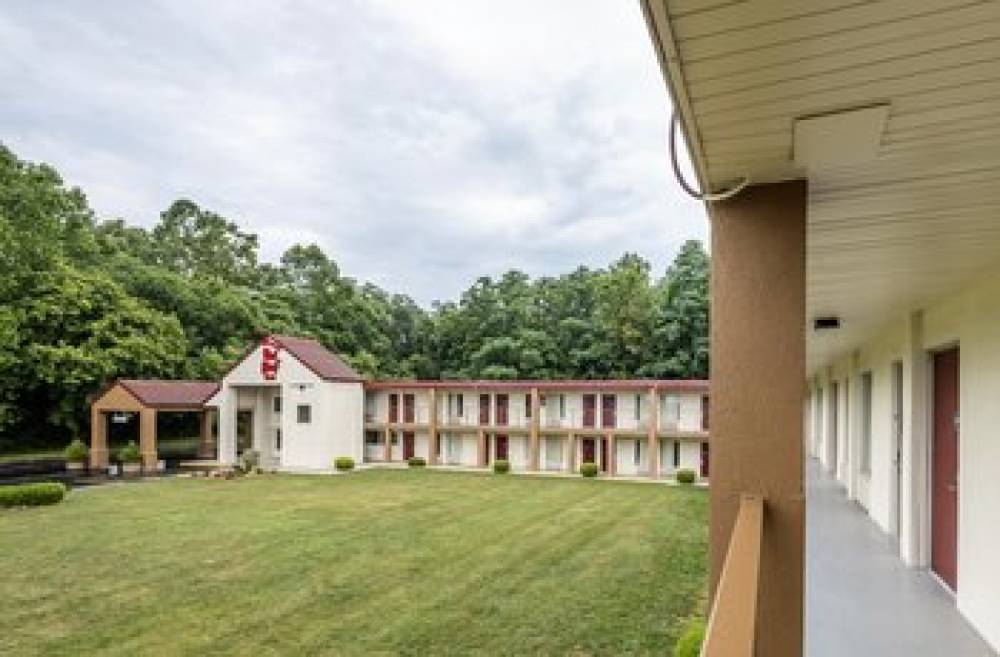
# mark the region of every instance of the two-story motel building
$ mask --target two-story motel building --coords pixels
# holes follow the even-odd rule
[[[339,357],[314,340],[271,335],[250,350],[219,382],[121,381],[105,390],[92,404],[92,453],[95,466],[107,465],[107,416],[122,412],[137,412],[141,415],[140,448],[146,468],[157,467],[156,412],[179,410],[203,413],[201,456],[215,456],[222,465],[235,465],[247,450],[255,450],[263,467],[293,471],[329,471],[336,456],[350,456],[360,463],[402,463],[413,457],[423,457],[429,465],[484,468],[501,459],[509,461],[512,471],[577,472],[581,463],[594,462],[605,475],[671,477],[680,469],[693,469],[703,480],[709,475],[708,382],[702,380],[366,381]]]

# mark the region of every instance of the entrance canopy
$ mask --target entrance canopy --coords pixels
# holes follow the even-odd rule
[[[218,383],[210,381],[181,381],[120,379],[105,388],[91,404],[91,466],[97,468],[107,467],[108,461],[108,414],[120,412],[134,412],[139,414],[140,420],[139,444],[144,469],[151,471],[157,469],[156,420],[158,411],[201,413],[201,441],[198,455],[209,456],[212,449],[211,438],[211,416],[204,403],[217,391]]]

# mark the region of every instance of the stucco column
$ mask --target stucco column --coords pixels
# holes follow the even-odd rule
[[[709,206],[712,222],[711,323],[711,382],[712,480],[710,490],[710,587],[714,598],[742,495],[761,494],[765,505],[758,592],[756,654],[772,657],[801,657],[803,648],[804,511],[802,403],[805,385],[805,258],[807,187],[803,180],[749,187],[734,198]]]
[[[540,470],[540,420],[539,416],[540,412],[540,400],[538,388],[536,387],[531,389],[530,399],[531,417],[529,440],[529,460],[528,469],[534,471]]]
[[[659,396],[655,386],[651,386],[649,392],[649,405],[647,435],[647,450],[648,454],[647,459],[649,471],[649,477],[655,479],[659,477],[660,465],[660,451],[658,441],[658,431],[660,415],[660,411]]]
[[[148,408],[142,408],[139,413],[140,417],[140,425],[139,446],[142,462],[142,467],[145,472],[156,472],[158,464],[156,426],[157,410]]]
[[[429,401],[428,436],[428,459],[427,461],[429,465],[436,465],[438,462],[437,451],[438,429],[438,414],[436,389],[432,387],[429,391]]]
[[[200,440],[197,454],[199,458],[205,459],[214,457],[215,452],[215,446],[212,433],[213,417],[213,410],[207,407],[201,412],[200,423]]]
[[[387,427],[384,431],[384,460],[387,462],[391,462],[392,458],[392,431]]]
[[[107,439],[108,429],[107,425],[108,421],[106,414],[98,408],[92,407],[91,414],[90,467],[94,469],[105,469],[108,464],[108,448]]]
[[[487,464],[487,442],[485,430],[480,429],[478,432],[478,442],[477,444],[478,448],[477,463],[478,467],[485,467]]]

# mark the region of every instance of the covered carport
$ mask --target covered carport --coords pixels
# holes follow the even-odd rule
[[[215,381],[191,381],[143,380],[119,379],[105,388],[91,403],[91,439],[90,450],[91,468],[96,469],[107,468],[109,461],[108,434],[109,416],[116,413],[136,413],[139,418],[139,447],[144,471],[151,472],[158,470],[157,431],[157,415],[159,411],[199,413],[200,417],[200,436],[198,454],[200,458],[211,458],[216,451],[212,430],[214,410],[205,406],[205,401],[212,396],[219,386]]]

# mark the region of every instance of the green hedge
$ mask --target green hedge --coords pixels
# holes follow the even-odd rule
[[[673,653],[673,657],[699,657],[704,639],[705,625],[703,621],[699,620],[695,620],[690,622],[678,641],[675,645]]]
[[[335,468],[339,471],[348,471],[353,470],[355,466],[355,462],[352,457],[344,456],[334,458],[334,464]]]
[[[417,468],[426,466],[426,459],[422,457],[412,457],[408,459],[408,463],[409,467],[413,468]]]
[[[0,486],[0,507],[35,506],[54,504],[59,502],[64,498],[67,489],[64,484],[56,482],[45,482],[6,486]]]
[[[494,462],[493,467],[493,472],[499,474],[505,474],[510,472],[510,464],[508,460],[499,459]]]
[[[596,463],[589,462],[585,462],[581,464],[579,471],[581,475],[585,477],[596,477],[599,471],[599,469]]]
[[[141,455],[139,449],[134,441],[129,441],[127,445],[119,450],[118,455],[119,460],[124,463],[137,463],[141,462]]]
[[[691,469],[679,469],[676,473],[676,479],[678,483],[688,485],[693,484],[696,479],[696,473]]]

